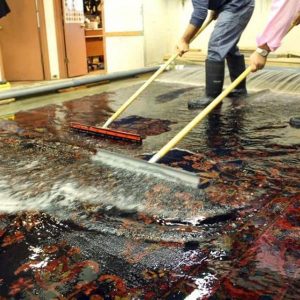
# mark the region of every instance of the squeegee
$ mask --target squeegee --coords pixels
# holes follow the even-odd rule
[[[108,128],[110,124],[124,112],[150,84],[175,60],[178,57],[179,53],[175,53],[169,58],[167,62],[160,67],[132,96],[125,102],[121,106],[104,124],[102,127],[95,127],[81,124],[77,123],[70,123],[70,127],[73,129],[84,132],[99,135],[104,137],[116,139],[120,139],[128,141],[142,143],[142,137],[138,135],[131,133]],[[206,21],[195,35],[191,41],[192,41],[207,28],[212,21],[214,17],[210,16],[207,21]]]

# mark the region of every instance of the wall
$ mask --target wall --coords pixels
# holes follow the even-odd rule
[[[143,3],[144,25],[146,65],[151,65],[162,62],[162,57],[167,53],[175,52],[174,36],[179,32],[181,22],[180,19],[183,14],[181,14],[182,4],[182,0],[155,0],[157,1],[144,0]]]
[[[105,40],[106,50],[106,64],[108,73],[134,69],[141,68],[145,65],[144,43],[143,24],[143,0],[105,0],[104,5],[104,25],[105,33],[108,35]]]

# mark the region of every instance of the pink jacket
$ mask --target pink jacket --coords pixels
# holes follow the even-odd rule
[[[300,0],[272,0],[271,12],[269,16],[268,22],[262,34],[257,37],[257,45],[259,46],[267,44],[271,50],[271,51],[275,51],[281,45],[281,41],[287,33],[291,25],[296,18],[300,12]]]

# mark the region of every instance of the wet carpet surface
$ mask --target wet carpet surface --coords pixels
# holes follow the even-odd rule
[[[245,99],[234,100],[228,99],[179,144],[180,149],[173,150],[160,162],[176,168],[180,168],[199,174],[200,182],[198,190],[135,172],[130,173],[115,166],[109,167],[96,161],[97,151],[102,148],[146,160],[170,139],[200,111],[187,111],[186,101],[203,93],[204,89],[169,83],[154,83],[126,113],[111,127],[140,134],[144,137],[143,145],[129,144],[123,141],[106,140],[70,130],[69,122],[77,122],[100,127],[113,111],[137,89],[137,84],[111,93],[104,93],[16,114],[9,119],[0,119],[0,196],[1,200],[0,223],[0,299],[260,299],[300,299],[300,130],[289,126],[289,118],[300,114],[299,94],[281,94],[268,91],[252,93]]]

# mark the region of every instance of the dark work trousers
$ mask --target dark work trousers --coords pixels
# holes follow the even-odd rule
[[[208,50],[208,55],[207,59],[213,61],[219,62],[223,61],[228,56],[241,56],[239,49],[237,45],[243,32],[247,25],[253,13],[254,9],[254,0],[251,3],[239,9],[239,11],[234,13],[230,11],[230,2],[224,5],[219,13],[214,29],[209,41]]]

